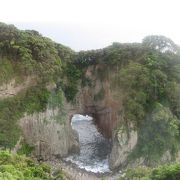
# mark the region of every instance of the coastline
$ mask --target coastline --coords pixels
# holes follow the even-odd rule
[[[47,161],[46,163],[47,163],[52,167],[52,171],[54,172],[60,169],[61,170],[62,170],[65,175],[70,180],[101,180],[103,179],[114,180],[121,176],[122,175],[121,171],[110,172],[100,173],[96,173],[79,168],[77,165],[69,161],[66,161],[61,158],[55,158],[55,159]]]

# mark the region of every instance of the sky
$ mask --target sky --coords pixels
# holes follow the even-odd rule
[[[34,29],[38,31],[43,35],[48,37],[57,42],[68,46],[77,51],[82,50],[87,50],[101,48],[109,45],[113,42],[119,42],[123,43],[128,42],[141,42],[144,37],[148,35],[163,35],[169,37],[176,43],[180,45],[180,25],[179,21],[180,15],[180,0],[0,0],[0,21],[9,24],[13,24],[20,29]]]

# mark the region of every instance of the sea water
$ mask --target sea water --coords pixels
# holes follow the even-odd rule
[[[73,129],[77,131],[79,135],[80,149],[80,153],[78,154],[74,154],[66,158],[66,161],[70,161],[75,164],[80,168],[96,173],[101,173],[110,172],[110,171],[108,163],[108,156],[111,150],[111,145],[110,140],[105,138],[98,130],[93,120],[90,116],[85,116],[77,114],[73,116],[71,123]]]

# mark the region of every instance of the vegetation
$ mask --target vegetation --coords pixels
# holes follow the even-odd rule
[[[38,86],[34,86],[28,89],[26,92],[22,93],[22,92],[17,95],[18,96],[7,98],[5,99],[0,101],[0,146],[3,146],[7,148],[12,148],[16,143],[20,135],[20,131],[19,127],[17,123],[17,120],[21,118],[25,112],[29,114],[31,114],[35,112],[40,112],[45,111],[49,96],[49,91],[48,93],[47,89],[40,85]]]
[[[4,58],[1,59],[0,57],[0,84],[4,83],[2,82],[7,82],[12,79],[14,75],[14,71],[13,66],[10,60],[4,57]]]
[[[7,151],[0,151],[0,179],[4,179],[5,180],[12,179],[16,180],[21,179],[27,179],[31,180],[40,179],[50,179],[50,167],[44,164],[40,164],[24,156],[14,155],[10,153]]]
[[[139,131],[139,141],[136,149],[133,155],[140,157],[141,156],[145,157],[146,164],[149,165],[154,165],[155,161],[157,164],[159,160],[166,151],[170,152],[172,156],[179,150],[179,132],[178,128],[179,124],[179,120],[174,116],[173,115],[169,108],[166,107],[161,104],[157,104],[153,111],[142,124],[140,127],[141,127]]]
[[[178,88],[179,84],[179,78],[178,80],[179,72],[175,70],[179,66],[180,62],[176,60],[180,57],[172,52],[162,52],[158,50],[149,48],[143,56],[128,64],[121,70],[120,70],[116,80],[117,84],[119,84],[124,91],[126,95],[124,99],[124,111],[126,124],[133,122],[138,131],[138,144],[136,149],[136,153],[146,158],[146,163],[149,165],[156,160],[158,161],[161,156],[168,150],[172,153],[178,152],[180,143],[179,141],[180,135],[179,127],[180,123],[179,109],[180,105],[179,97],[180,89]],[[173,103],[171,98],[169,98],[172,92],[175,97]]]
[[[62,93],[61,88],[63,83],[61,81],[62,77],[62,65],[61,58],[65,58],[63,59],[68,62],[71,57],[72,56],[67,54],[73,54],[71,50],[61,45],[56,44],[49,39],[42,36],[37,32],[28,30],[24,31],[19,30],[12,25],[7,25],[3,23],[0,23],[0,85],[5,83],[9,83],[10,80],[15,79],[16,85],[22,81],[24,77],[36,77],[34,81],[37,81],[29,85],[26,90],[17,94],[16,96],[9,97],[5,99],[0,99],[0,146],[6,148],[12,148],[16,143],[19,138],[21,133],[20,129],[18,125],[18,121],[25,113],[32,114],[36,112],[40,112],[45,111],[47,107],[51,108],[62,107],[63,99],[62,100],[64,94]],[[60,81],[61,85],[53,92],[49,92],[46,87],[48,84],[55,83],[59,83]],[[63,62],[64,66],[66,62]]]
[[[67,101],[69,101],[73,102],[74,99],[76,94],[77,94],[78,90],[79,81],[82,75],[82,71],[75,66],[75,65],[71,63],[67,63],[65,67],[64,68],[64,74],[65,78],[66,78],[68,79],[64,82],[63,87],[63,88]]]
[[[12,25],[7,25],[3,23],[0,23],[0,57],[4,57],[0,59],[2,61],[6,60],[3,58],[8,58],[13,67],[13,71],[14,70],[16,75],[32,75],[36,74],[37,75],[42,79],[47,81],[53,79],[60,73],[61,69],[61,61],[59,55],[58,57],[58,52],[55,47],[55,43],[53,42],[49,39],[42,36],[37,32],[32,30],[21,31],[16,28]],[[11,75],[11,72],[6,73]],[[5,68],[9,71],[10,69]]]
[[[57,179],[62,180],[66,178],[61,170],[58,170],[58,172],[52,176],[51,169],[48,165],[44,163],[40,163],[33,160],[22,155],[12,154],[10,152],[1,150],[0,153],[0,179],[7,180],[11,179],[12,180],[20,180],[18,179],[25,180],[53,180]]]
[[[126,44],[114,43],[110,46],[101,50],[85,51],[79,52],[75,60],[77,67],[86,68],[89,66],[103,67],[101,72],[101,68],[98,69],[98,76],[101,80],[109,78],[108,72],[116,74],[113,78],[113,85],[123,92],[124,122],[118,125],[121,126],[128,126],[130,123],[138,132],[138,143],[134,152],[130,155],[130,159],[135,159],[142,156],[145,157],[145,161],[147,165],[153,165],[155,162],[158,163],[164,153],[168,151],[173,155],[180,150],[180,68],[180,56],[179,47],[171,40],[163,36],[148,36],[144,38],[142,43]],[[94,100],[101,99],[104,93],[100,92],[94,96]],[[112,77],[108,80],[111,81]]]
[[[26,113],[31,114],[44,111],[48,108],[59,108],[63,117],[64,110],[62,104],[66,101],[73,103],[76,101],[76,96],[81,87],[88,86],[93,88],[92,79],[84,74],[89,66],[93,67],[98,79],[102,81],[107,80],[114,84],[119,91],[123,92],[123,125],[127,127],[130,123],[138,132],[138,142],[134,152],[130,155],[129,159],[135,159],[143,156],[147,165],[152,165],[160,160],[164,153],[168,151],[173,155],[180,149],[180,52],[180,48],[171,40],[163,36],[151,36],[145,37],[142,43],[123,44],[119,43],[114,43],[110,46],[102,49],[89,51],[83,51],[76,53],[69,48],[54,42],[35,31],[31,30],[22,31],[11,25],[0,23],[0,85],[10,82],[14,78],[17,84],[24,77],[36,76],[36,83],[29,85],[29,87],[15,96],[4,99],[0,99],[0,147],[11,148],[16,144],[21,132],[18,125],[18,120]],[[101,89],[94,97],[94,101],[101,101],[105,96],[105,89]],[[53,83],[57,86],[49,91],[46,86]],[[65,120],[58,120],[62,123]]]
[[[32,152],[34,149],[34,147],[29,145],[30,144],[28,144],[24,142],[23,142],[20,148],[19,150],[18,148],[17,154],[19,155],[23,155],[30,156]]]
[[[139,167],[131,169],[129,169],[126,171],[124,176],[119,178],[119,180],[179,180],[180,178],[180,164],[178,161],[177,163],[168,165],[160,166],[156,168]]]

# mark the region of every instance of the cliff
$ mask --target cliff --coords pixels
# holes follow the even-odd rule
[[[93,117],[98,128],[101,133],[107,138],[112,139],[112,150],[109,156],[109,164],[111,169],[116,169],[121,165],[125,166],[128,156],[135,147],[138,139],[137,130],[133,130],[133,126],[125,127],[124,117],[123,113],[124,109],[123,104],[123,99],[124,97],[122,89],[116,87],[113,82],[117,74],[117,70],[113,68],[111,69],[106,66],[102,65],[95,65],[87,68],[85,73],[85,77],[91,81],[91,85],[82,88],[79,94],[78,99],[80,101],[81,107],[83,114],[87,114]],[[105,76],[101,77],[97,74],[101,72],[99,71],[103,71],[104,75]],[[125,132],[125,128],[129,128],[129,132]]]
[[[23,31],[19,30],[13,26],[0,23],[0,30],[0,130],[0,146],[12,149],[17,143],[22,145],[26,143],[34,147],[32,154],[41,159],[47,159],[54,155],[63,157],[67,155],[71,152],[78,151],[78,138],[76,133],[71,129],[70,120],[73,114],[77,113],[86,114],[93,116],[99,130],[106,137],[112,140],[112,150],[109,156],[109,164],[111,169],[115,169],[120,167],[135,166],[138,164],[153,166],[162,163],[178,160],[179,155],[180,103],[180,61],[179,48],[168,38],[161,36],[154,36],[146,37],[142,43],[122,44],[118,43],[114,43],[110,46],[103,49],[88,51],[75,52],[69,48],[56,43],[34,31]],[[24,140],[20,143],[20,136]]]
[[[71,104],[67,102],[61,87],[57,87],[57,83],[62,84],[60,81],[62,73],[62,65],[61,61],[66,59],[65,54],[71,54],[71,50],[61,45],[58,45],[49,39],[42,36],[37,31],[21,31],[12,25],[7,25],[0,22],[0,103],[1,108],[0,113],[0,148],[10,148],[14,152],[23,149],[28,144],[31,148],[31,156],[32,155],[40,159],[46,160],[54,156],[58,156],[63,157],[75,151],[78,151],[78,135],[72,129],[70,125]],[[24,150],[28,152],[28,148]]]
[[[93,116],[100,131],[107,137],[111,139],[113,144],[111,153],[109,156],[109,164],[111,169],[115,169],[119,167],[123,167],[141,165],[153,166],[167,162],[178,161],[179,157],[179,91],[180,93],[179,84],[179,56],[177,52],[163,52],[149,48],[140,44],[116,44],[101,50],[85,52],[80,52],[76,60],[77,67],[83,70],[83,74],[81,88],[78,95],[79,100],[84,114],[88,114]]]
[[[84,75],[84,79],[88,80],[88,82],[85,86],[81,86],[80,90],[76,97],[76,101],[80,108],[77,113],[87,114],[93,116],[100,132],[106,137],[112,140],[112,150],[109,156],[109,164],[111,169],[115,169],[121,167],[133,167],[139,165],[149,165],[153,166],[159,163],[165,163],[174,161],[178,161],[179,157],[179,151],[177,150],[174,154],[170,152],[172,147],[168,146],[158,155],[158,150],[154,152],[150,152],[147,154],[140,153],[142,149],[140,148],[141,140],[144,135],[141,131],[150,131],[146,135],[144,141],[145,144],[141,145],[145,148],[150,143],[155,143],[156,135],[160,136],[163,140],[163,134],[169,136],[167,132],[165,133],[163,129],[159,128],[160,127],[158,123],[154,125],[157,126],[159,133],[156,132],[156,128],[149,124],[145,126],[142,124],[135,121],[134,122],[125,118],[127,118],[126,112],[129,107],[125,107],[125,104],[128,100],[129,93],[130,89],[124,89],[123,84],[119,84],[119,67],[110,67],[107,65],[99,63],[100,64],[91,65],[85,68]],[[168,123],[176,123],[178,122],[177,118],[175,121],[174,117],[168,108],[166,108],[161,105],[157,105],[151,110],[150,114],[146,113],[143,117],[148,119],[149,123],[154,119],[153,121],[159,121],[160,125],[168,127]],[[138,104],[133,110],[133,114],[142,109]],[[134,79],[133,84],[136,77],[134,77],[139,75],[144,72],[139,72],[130,77]],[[154,139],[149,140],[149,135],[151,137],[153,132]],[[159,143],[152,148],[159,148]],[[179,139],[174,144],[178,146]],[[156,156],[154,160],[153,158],[154,154]],[[120,78],[126,79],[126,77],[122,77]],[[131,101],[132,105],[135,102]],[[163,125],[164,121],[167,122]],[[128,73],[134,73],[133,71]],[[122,71],[120,75],[123,75]],[[138,97],[132,97],[137,99]],[[175,140],[177,137],[175,134]],[[136,116],[138,117],[138,113]]]
[[[58,116],[59,116],[63,115],[58,112],[58,109],[53,110],[47,109],[45,112],[31,115],[25,115],[20,121],[20,127],[22,128],[24,136],[25,139],[28,144],[34,147],[35,151],[33,152],[34,156],[38,158],[39,159],[46,160],[50,159],[54,156],[64,157],[71,153],[76,152],[76,154],[79,150],[78,141],[78,133],[77,135],[75,131],[73,131],[69,122],[69,121],[64,122],[66,123],[58,123],[57,120]],[[68,116],[64,118],[69,118]]]

